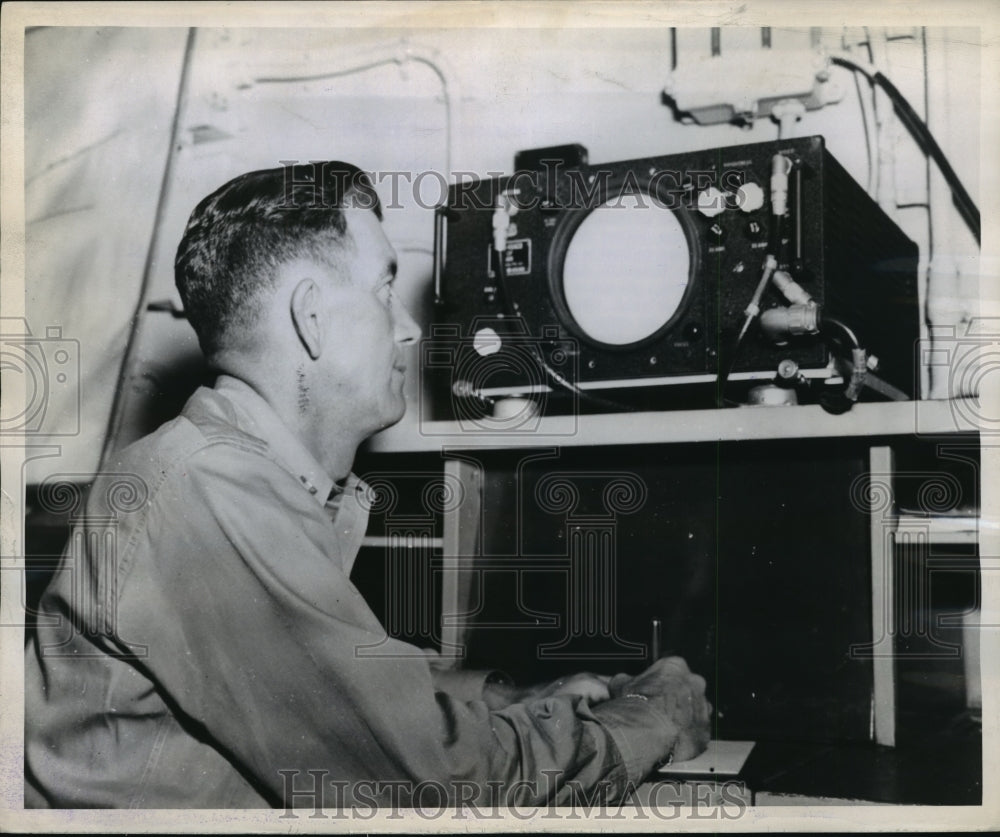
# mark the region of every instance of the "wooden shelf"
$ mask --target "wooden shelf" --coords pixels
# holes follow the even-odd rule
[[[977,544],[979,540],[979,531],[982,524],[978,516],[950,516],[946,515],[936,516],[900,515],[895,519],[894,524],[897,536],[908,533],[918,536],[932,544]],[[992,524],[993,529],[997,524]]]
[[[448,449],[488,449],[587,446],[838,437],[869,437],[911,435],[941,435],[979,430],[975,419],[981,409],[974,400],[859,403],[844,415],[832,415],[815,405],[788,407],[754,407],[711,410],[650,412],[540,418],[523,421],[519,427],[488,426],[487,422],[404,422],[370,439],[366,449],[372,452],[424,452]]]
[[[437,537],[408,538],[396,536],[367,535],[362,540],[362,547],[407,549],[411,548],[428,549],[441,549],[443,545],[443,538]]]

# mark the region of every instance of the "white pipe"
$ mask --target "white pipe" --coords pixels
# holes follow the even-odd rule
[[[866,191],[874,200],[877,192],[877,176],[878,154],[875,117],[874,110],[874,87],[857,71],[852,72],[858,99],[859,109],[866,141],[868,161],[868,177]]]
[[[896,211],[895,192],[895,151],[894,144],[895,118],[891,98],[882,88],[876,85],[874,91],[874,99],[878,157],[877,164],[877,200],[881,208],[892,217]],[[877,37],[866,27],[866,31],[873,57],[873,65],[889,76],[886,45],[883,39]]]
[[[786,140],[791,138],[795,135],[797,122],[805,115],[806,109],[802,102],[797,99],[785,99],[776,103],[772,109],[772,117],[777,120],[779,125],[778,140]]]
[[[930,255],[927,284],[927,316],[932,337],[935,357],[951,358],[956,345],[951,341],[960,334],[965,309],[959,294],[960,273],[956,246],[955,211],[952,205],[950,188],[937,167],[931,166],[929,187],[930,233]],[[948,148],[950,83],[947,43],[936,39],[927,44],[928,126],[943,148]],[[956,395],[953,384],[966,376],[959,374],[953,364],[930,366],[929,397],[944,398]]]

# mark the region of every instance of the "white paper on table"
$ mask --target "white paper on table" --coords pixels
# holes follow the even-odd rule
[[[737,776],[756,743],[752,741],[734,741],[712,740],[705,751],[693,759],[665,764],[658,768],[658,773],[703,776]]]

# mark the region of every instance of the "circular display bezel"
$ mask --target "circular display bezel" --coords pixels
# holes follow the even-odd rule
[[[622,172],[611,178],[597,190],[587,206],[565,211],[557,225],[548,254],[548,281],[551,302],[560,321],[573,335],[591,346],[610,352],[632,352],[656,343],[678,325],[689,307],[698,270],[699,255],[694,224],[688,211],[675,205],[678,201],[677,191],[669,192],[655,187],[651,177]],[[630,196],[645,198],[652,210],[671,212],[679,224],[688,246],[688,279],[679,303],[665,322],[654,331],[641,339],[628,343],[608,343],[597,339],[587,332],[572,313],[566,297],[564,285],[564,267],[566,257],[573,239],[582,224],[595,210],[604,207],[608,202]],[[644,211],[637,207],[629,211]],[[630,191],[623,191],[626,185]]]

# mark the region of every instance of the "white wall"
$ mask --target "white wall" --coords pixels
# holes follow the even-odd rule
[[[65,382],[55,355],[62,341],[45,340],[49,378],[44,417],[37,415],[38,428],[48,432],[31,440],[61,445],[61,456],[30,462],[29,480],[51,472],[87,474],[95,469],[109,419],[120,367],[132,327],[160,196],[184,53],[186,29],[66,29],[50,27],[27,31],[25,42],[25,118],[26,320],[33,337],[45,338],[49,328],[58,328],[72,355]]]

